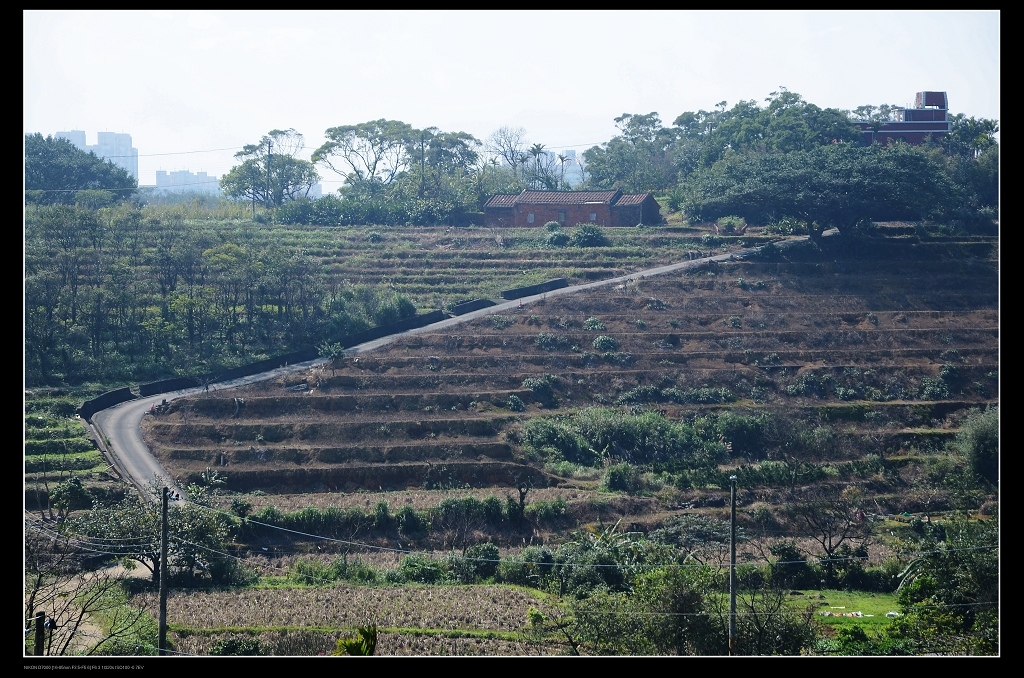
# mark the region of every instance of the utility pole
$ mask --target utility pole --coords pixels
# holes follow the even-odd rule
[[[265,207],[269,209],[271,202],[271,172],[272,150],[272,138],[268,137],[267,140],[268,151],[267,160],[267,183],[266,192]]]
[[[730,594],[729,652],[730,657],[735,655],[737,650],[736,609],[736,486],[737,476],[733,475],[729,477],[730,482],[731,504],[730,539],[730,578],[729,582]]]
[[[168,507],[169,491],[168,487],[163,487],[161,492],[162,510],[159,589],[159,617],[158,652],[161,656],[167,654],[166,636],[167,628],[166,620],[168,576],[167,554],[168,546]]]
[[[35,615],[34,632],[34,650],[33,654],[36,656],[42,656],[44,652],[45,634],[44,629],[45,621],[45,612],[40,611]]]

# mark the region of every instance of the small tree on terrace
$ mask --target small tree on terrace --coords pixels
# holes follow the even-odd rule
[[[854,546],[866,546],[870,536],[870,531],[864,519],[859,503],[859,492],[854,488],[837,489],[828,487],[814,490],[803,500],[791,505],[789,509],[790,518],[803,528],[804,534],[819,544],[821,549],[820,559],[825,577],[825,585],[830,588],[835,587],[838,581],[837,571],[844,568],[840,561],[846,558],[841,555]]]
[[[972,415],[962,424],[954,445],[969,463],[972,471],[978,476],[994,486],[998,483],[999,469],[999,410],[997,406]]]

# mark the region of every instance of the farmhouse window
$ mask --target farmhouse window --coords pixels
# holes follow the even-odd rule
[[[532,224],[533,224],[535,218],[533,213],[528,213],[527,218],[527,223]]]
[[[558,212],[558,222],[564,224],[566,220],[566,213],[564,210]]]
[[[597,213],[590,213],[590,220],[592,223],[597,221]]]

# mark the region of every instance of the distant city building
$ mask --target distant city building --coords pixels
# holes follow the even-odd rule
[[[557,180],[559,187],[567,189],[577,186],[583,182],[583,169],[585,162],[581,156],[577,157],[575,150],[566,150],[561,153],[543,150],[538,158],[539,164],[547,174]],[[534,161],[528,158],[527,165],[532,165]]]
[[[564,188],[568,188],[575,187],[582,183],[585,161],[582,156],[578,157],[575,150],[566,150],[559,154],[547,151],[542,152],[549,157],[548,165],[555,168],[559,176],[560,182]],[[563,164],[559,156],[566,159]]]
[[[193,173],[188,170],[180,170],[168,172],[159,169],[156,173],[156,189],[172,193],[191,193],[220,194],[219,179],[215,176],[211,176],[204,172]]]
[[[93,152],[97,157],[110,162],[124,169],[138,182],[139,177],[138,164],[138,150],[132,147],[132,140],[130,134],[107,132],[97,132],[97,145],[87,145],[85,132],[81,130],[59,131],[53,136],[68,140],[79,149],[88,152]]]

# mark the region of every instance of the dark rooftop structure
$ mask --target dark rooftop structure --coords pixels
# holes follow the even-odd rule
[[[932,91],[923,91],[916,94],[914,107],[899,110],[898,119],[879,123],[865,122],[858,122],[865,144],[879,143],[884,144],[890,141],[901,141],[915,145],[923,143],[929,137],[937,140],[942,136],[949,133],[951,124],[948,118],[948,102],[946,92]]]

